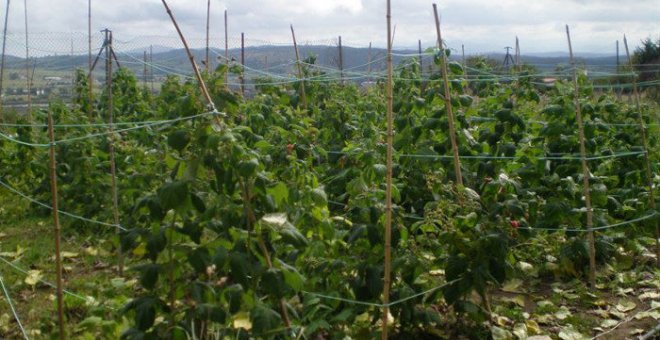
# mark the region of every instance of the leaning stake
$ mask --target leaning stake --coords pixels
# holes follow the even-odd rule
[[[302,103],[303,108],[307,109],[307,106],[304,82],[304,75],[301,62],[298,48],[294,30],[292,25],[290,25],[295,53],[299,80],[301,81],[300,86],[300,92]]]
[[[456,178],[456,183],[461,186],[463,186],[461,167],[458,151],[454,121],[454,117],[452,109],[447,67],[447,57],[443,46],[443,42],[441,34],[439,17],[438,15],[437,6],[434,2],[433,6],[435,19],[436,30],[438,41],[438,45],[442,54],[441,63],[441,70],[444,82],[445,98],[444,98],[446,110],[448,115],[449,132],[452,149],[454,160],[454,166]]]
[[[387,132],[386,141],[387,145],[386,160],[386,189],[385,214],[384,257],[384,276],[382,325],[381,339],[386,340],[388,335],[389,297],[390,293],[391,277],[391,240],[392,218],[392,205],[393,149],[393,93],[392,84],[393,80],[392,59],[392,39],[391,16],[391,1],[387,0],[387,13],[386,17],[387,21],[387,81],[386,85],[387,115]]]
[[[49,152],[50,160],[49,164],[52,201],[53,220],[54,224],[55,250],[56,274],[56,293],[58,317],[59,337],[62,340],[66,338],[65,334],[64,325],[63,300],[62,273],[61,251],[60,250],[61,230],[59,221],[58,198],[57,191],[58,193],[56,170],[55,147],[52,113],[49,108],[48,113],[48,133],[50,141],[50,147]]]
[[[637,78],[634,74],[632,80],[634,98],[638,115],[638,120],[643,146],[645,151],[644,155],[646,166],[646,174],[647,184],[649,188],[649,205],[651,210],[655,211],[656,207],[654,195],[653,180],[653,175],[651,169],[651,165],[648,152],[648,143],[646,135],[646,129],[643,118],[641,106],[641,101],[638,89],[637,88]],[[658,217],[654,218],[655,224],[656,252],[656,266],[660,267],[660,232],[658,224]],[[627,57],[629,62],[630,72],[634,72],[633,66],[625,34],[623,39]]]
[[[573,54],[571,41],[570,37],[569,26],[565,25],[569,48],[570,60],[573,70],[573,79],[575,95],[574,99],[578,126],[580,148],[580,152],[583,176],[583,195],[585,199],[585,203],[587,218],[588,241],[589,247],[589,282],[592,287],[595,286],[596,275],[595,272],[595,244],[593,228],[593,213],[591,201],[589,180],[590,174],[589,168],[586,159],[586,152],[584,132],[584,127],[581,112],[581,108],[579,100],[579,90],[577,69]]]
[[[201,91],[207,102],[208,106],[211,111],[216,112],[216,108],[209,93],[205,83],[196,64],[196,63],[185,38],[182,33],[174,17],[172,12],[167,4],[165,0],[161,0],[165,8],[167,13],[171,19],[180,38],[183,44],[192,67],[195,75],[198,81]],[[218,115],[214,115],[216,123],[220,124],[219,120]]]

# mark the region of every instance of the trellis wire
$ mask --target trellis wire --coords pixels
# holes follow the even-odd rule
[[[4,256],[0,256],[0,261],[1,261],[8,265],[15,270],[25,275],[29,275],[28,271],[8,260]],[[76,298],[89,303],[89,297],[85,297],[81,295],[77,294],[63,288],[63,292],[68,295]],[[39,279],[38,281],[52,288],[56,288],[56,285],[48,281],[42,280],[44,279]],[[107,308],[114,309],[109,307]]]
[[[9,306],[16,321],[25,339],[29,339],[27,333],[22,324],[18,314],[15,308],[10,295],[4,283],[4,281],[2,276],[0,273],[0,284],[1,286]]]
[[[171,123],[193,119],[208,115],[217,115],[218,111],[207,111],[207,112],[185,117],[181,117],[169,120],[154,121],[153,123],[147,123],[137,126],[117,130],[90,134],[84,136],[68,138],[67,139],[57,140],[52,143],[32,143],[21,141],[3,133],[0,133],[0,137],[4,138],[8,140],[22,145],[34,147],[49,147],[52,145],[56,145],[71,142],[89,139],[101,136],[109,135],[115,133],[119,133],[141,129],[154,126],[163,125]]]
[[[129,230],[120,225],[100,221],[91,219],[81,216],[66,212],[62,210],[58,210],[59,213],[68,217],[86,222],[113,228],[118,228],[124,231]],[[15,189],[8,184],[0,180],[0,185],[11,192],[33,203],[48,209],[52,210],[54,208],[47,204],[32,198],[21,192]]]

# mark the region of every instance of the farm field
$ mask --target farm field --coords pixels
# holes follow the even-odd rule
[[[105,87],[90,106],[85,76],[77,79],[73,107],[52,99],[48,109],[8,119],[0,129],[0,264],[4,288],[30,338],[56,338],[58,334],[53,231],[49,149],[55,150],[61,227],[65,326],[68,338],[187,339],[369,339],[380,336],[383,310],[388,309],[389,337],[395,339],[527,339],[635,338],[655,328],[660,317],[660,276],[657,253],[658,145],[660,135],[658,103],[645,97],[640,104],[620,100],[611,92],[598,92],[587,78],[564,78],[549,86],[532,82],[529,69],[512,70],[506,77],[495,77],[488,63],[476,63],[469,78],[460,62],[448,63],[448,97],[440,71],[445,51],[434,51],[436,65],[430,77],[424,78],[414,57],[395,68],[393,93],[392,237],[386,239],[387,157],[386,80],[362,87],[350,82],[312,81],[275,85],[263,78],[250,98],[226,89],[223,66],[203,76],[217,110],[208,107],[197,83],[169,77],[157,95],[145,90],[132,72],[120,68],[112,77],[112,128],[108,123],[110,98]],[[0,304],[0,336],[19,339],[23,334],[8,303]],[[383,303],[385,266],[382,252],[391,243],[391,292]],[[114,153],[119,224],[114,222],[110,146]],[[324,76],[311,59],[301,67],[305,80]],[[583,119],[585,154],[581,155],[576,101]],[[48,140],[46,112],[53,114],[54,144]],[[595,276],[590,278],[590,244],[594,244]],[[589,199],[585,194],[583,161],[588,167]]]

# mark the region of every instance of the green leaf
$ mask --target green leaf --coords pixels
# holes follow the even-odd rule
[[[155,286],[158,280],[160,269],[161,271],[161,264],[144,264],[133,267],[133,270],[140,272],[140,283],[145,289],[152,290]]]
[[[454,74],[461,75],[463,74],[463,68],[461,64],[455,61],[451,61],[453,62],[449,62],[447,65],[452,73]]]
[[[282,270],[284,277],[285,283],[295,291],[299,291],[303,289],[305,279],[295,267],[289,265],[281,260],[277,259],[278,263]]]
[[[230,256],[230,261],[231,277],[237,282],[247,286],[251,280],[251,267],[246,254],[241,252],[232,252]]]
[[[229,311],[232,315],[236,313],[240,310],[242,302],[243,290],[242,285],[238,284],[234,284],[226,289],[224,293],[225,298],[229,305]]]
[[[158,197],[161,205],[165,210],[176,209],[184,205],[189,197],[188,184],[184,181],[175,181],[166,183],[158,189]]]
[[[253,158],[247,161],[243,161],[239,162],[238,167],[238,172],[240,176],[246,178],[254,176],[256,173],[257,168],[259,164],[259,161],[255,158]]]
[[[263,304],[259,304],[253,308],[250,312],[250,320],[252,324],[252,330],[255,335],[259,336],[269,332],[276,329],[280,325],[281,321],[281,317],[277,312]]]
[[[187,130],[181,129],[173,132],[168,135],[168,145],[176,150],[180,152],[189,144],[190,140],[190,136]]]
[[[327,206],[327,196],[325,192],[322,188],[316,188],[311,191],[311,195],[312,199],[313,200],[315,205],[320,206]]]
[[[285,289],[284,276],[281,270],[276,268],[270,268],[265,272],[264,272],[261,278],[261,285],[264,290],[273,296],[280,297],[284,296]]]
[[[191,201],[193,205],[198,212],[203,213],[206,211],[206,206],[204,202],[199,196],[199,195],[195,193],[191,193],[190,198],[191,196]]]
[[[208,249],[203,247],[200,247],[191,252],[188,257],[188,261],[197,273],[200,274],[206,273],[206,269],[209,265],[211,261],[210,255]]]
[[[288,200],[289,194],[288,188],[283,182],[279,182],[274,186],[270,187],[266,189],[267,194],[271,195],[275,203],[278,208],[284,203]]]

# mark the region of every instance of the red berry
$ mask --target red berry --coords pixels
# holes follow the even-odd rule
[[[515,228],[513,229],[518,229],[519,227],[519,222],[516,220],[511,220],[510,223],[511,227]]]

